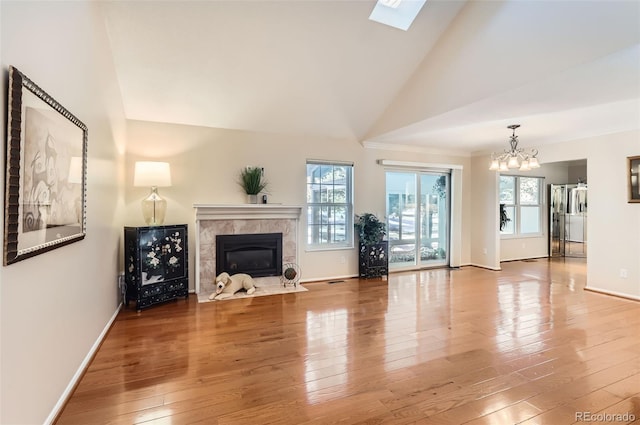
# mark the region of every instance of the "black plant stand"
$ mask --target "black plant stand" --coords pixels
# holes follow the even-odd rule
[[[372,245],[366,245],[360,244],[359,257],[359,274],[360,278],[370,278],[388,276],[388,241],[383,241]]]

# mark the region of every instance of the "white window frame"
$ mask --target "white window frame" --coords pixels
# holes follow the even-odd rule
[[[499,230],[501,239],[510,239],[536,237],[544,236],[544,229],[543,225],[544,221],[545,190],[544,177],[532,176],[510,175],[501,174],[500,177],[505,177],[514,178],[514,203],[505,203],[505,207],[514,207],[513,227],[515,232],[511,233],[503,233]],[[534,178],[538,180],[539,183],[538,204],[520,204],[520,178]],[[539,232],[533,233],[520,233],[521,223],[521,207],[539,207],[539,222],[538,224]],[[498,198],[500,195],[500,181],[498,181]],[[504,203],[499,198],[498,200],[499,204]]]
[[[353,191],[353,181],[354,169],[353,162],[322,160],[306,160],[306,174],[307,178],[305,191],[307,191],[305,212],[306,216],[306,233],[305,238],[307,251],[350,249],[354,248],[354,234]],[[310,183],[309,166],[314,166],[318,165],[347,167],[348,173],[346,180],[346,201],[343,203],[329,202],[310,202],[309,197]],[[310,208],[323,207],[343,207],[346,209],[345,224],[345,241],[337,242],[323,242],[313,243],[309,241],[311,232],[313,231],[312,226],[317,226],[317,223],[309,223],[309,212]]]

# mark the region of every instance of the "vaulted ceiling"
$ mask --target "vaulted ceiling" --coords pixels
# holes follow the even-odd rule
[[[309,134],[354,139],[371,146],[389,144],[406,148],[435,149],[469,154],[507,146],[509,124],[521,124],[518,134],[524,147],[640,128],[640,1],[548,1],[526,0],[484,1],[428,0],[407,32],[368,20],[374,0],[264,1],[110,1],[102,4],[126,115],[130,119],[300,135]]]

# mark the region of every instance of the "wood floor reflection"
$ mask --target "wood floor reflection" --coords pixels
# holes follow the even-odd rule
[[[352,279],[333,284],[322,282],[306,284],[309,292],[200,304],[192,297],[137,313],[129,309],[121,312],[100,349],[56,423],[60,424],[437,424],[568,424],[579,422],[581,412],[627,415],[624,424],[640,418],[640,303],[585,291],[586,262],[580,259],[504,263],[501,273],[472,267],[391,274],[389,281]]]

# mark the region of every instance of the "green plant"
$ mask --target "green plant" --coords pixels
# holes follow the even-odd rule
[[[365,214],[355,216],[354,226],[358,234],[360,241],[363,245],[372,245],[381,241],[386,234],[386,224],[382,222],[372,213],[363,213]]]
[[[251,195],[256,195],[263,191],[267,187],[268,183],[263,179],[263,169],[259,167],[247,167],[241,171],[239,184],[244,190],[246,194]]]
[[[505,204],[500,204],[500,231],[503,231],[507,224],[511,220],[506,213]]]
[[[446,177],[443,175],[438,178],[435,183],[432,190],[433,192],[438,194],[441,199],[445,199],[447,187],[446,186]]]

